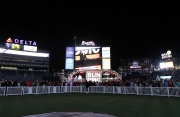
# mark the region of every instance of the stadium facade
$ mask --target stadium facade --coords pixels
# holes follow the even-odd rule
[[[49,68],[49,53],[39,52],[37,50],[37,44],[35,41],[31,41],[19,39],[14,39],[8,38],[5,43],[5,46],[0,48],[0,67],[1,65],[0,72],[0,79],[11,80],[23,80],[25,81],[30,80],[34,80],[41,79],[43,75],[44,76],[47,76]]]
[[[120,59],[120,66],[118,70],[119,74],[120,72],[123,74],[123,78],[126,79],[138,79],[138,78],[151,80],[155,80],[166,79],[170,80],[173,76],[176,71],[179,71],[180,67],[180,64],[179,59],[174,56],[173,55],[169,49],[166,53],[163,53],[159,55],[161,58],[160,60],[156,60],[154,61],[150,58],[128,58]],[[176,76],[177,78],[177,75]]]

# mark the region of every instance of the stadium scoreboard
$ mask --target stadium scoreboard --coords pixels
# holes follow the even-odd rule
[[[95,46],[94,41],[93,43],[94,45],[92,46],[85,46],[87,45],[71,47],[66,47],[65,67],[66,70],[89,70],[106,69],[111,69],[111,60],[110,47],[107,47]]]

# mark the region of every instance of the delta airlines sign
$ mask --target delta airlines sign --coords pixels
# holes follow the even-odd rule
[[[36,42],[32,41],[22,40],[16,39],[15,38],[14,43],[25,45],[37,46]]]
[[[8,38],[6,42],[8,43],[12,43],[15,42],[13,43],[24,45],[37,46],[36,42],[34,41],[30,41],[19,39],[14,39],[14,40],[13,42],[11,38]]]

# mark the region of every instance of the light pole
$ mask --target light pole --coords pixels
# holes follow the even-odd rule
[[[75,47],[76,45],[76,35],[73,40],[75,40]]]

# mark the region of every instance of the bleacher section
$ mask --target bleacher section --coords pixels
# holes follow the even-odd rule
[[[43,79],[41,78],[47,76],[47,72],[45,71],[37,71],[33,70],[34,81],[35,80]]]
[[[19,80],[18,76],[17,75],[17,71],[15,70],[10,70],[2,69],[0,70],[1,74],[1,78],[2,78],[6,80]]]
[[[32,71],[28,70],[17,70],[17,72],[19,79],[25,81],[29,81],[34,80],[33,76]]]
[[[35,70],[30,71],[32,70],[20,70],[22,69],[14,70],[4,69],[0,69],[0,80],[4,79],[7,80],[13,80],[20,81],[18,80],[26,81],[35,80],[39,80],[43,78],[41,77],[46,77],[47,75],[47,71]]]
[[[2,80],[2,75],[0,70],[0,80]]]

